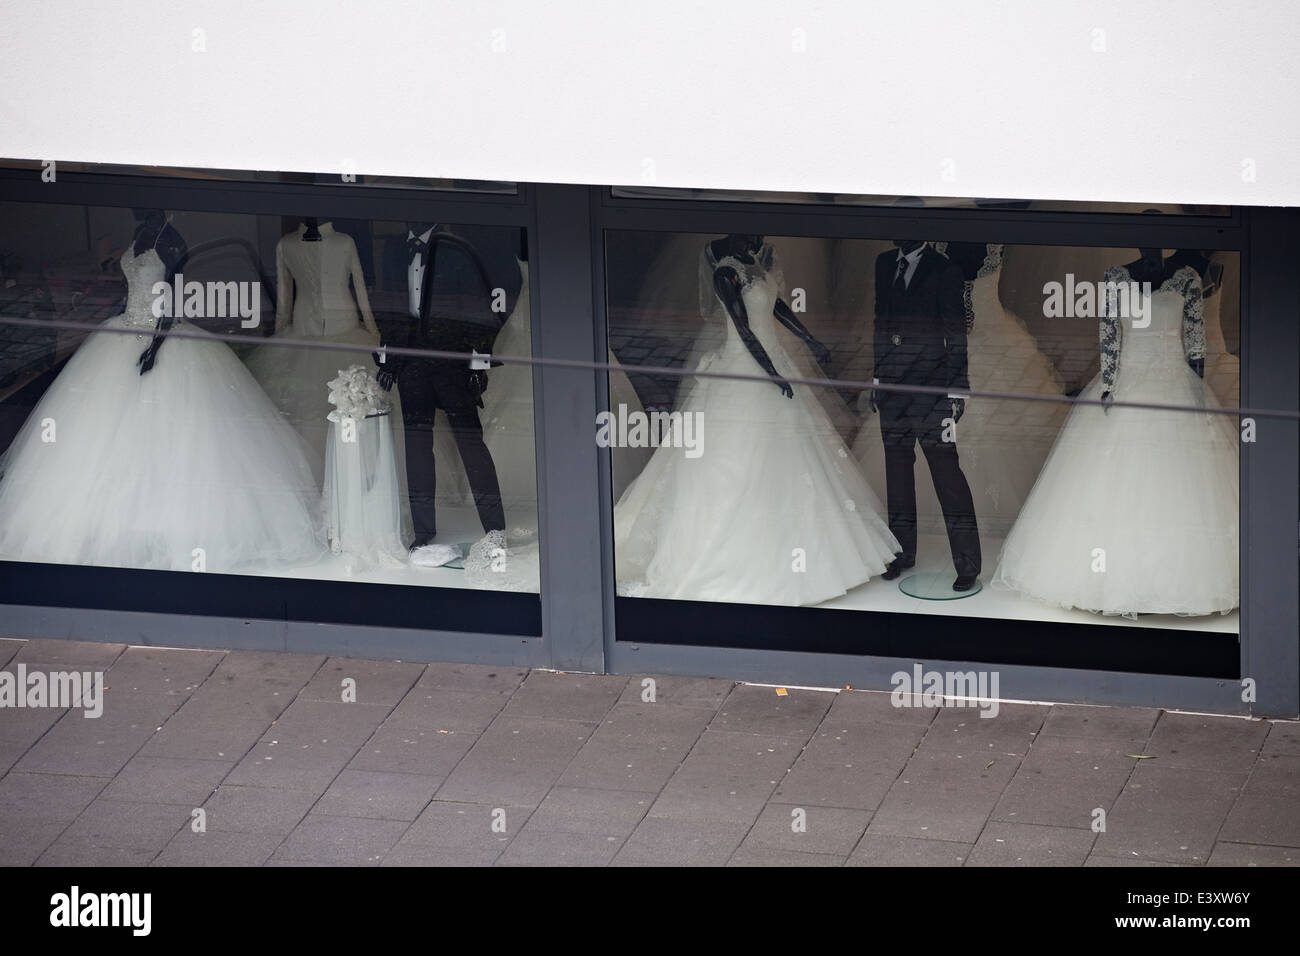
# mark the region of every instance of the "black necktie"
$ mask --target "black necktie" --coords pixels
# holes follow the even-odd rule
[[[900,255],[897,272],[894,283],[894,290],[899,293],[905,292],[907,287],[906,280],[906,273],[909,265],[908,260],[905,256]]]
[[[426,256],[427,253],[428,243],[418,237],[409,237],[407,243],[408,255],[408,259],[414,259],[418,256]]]

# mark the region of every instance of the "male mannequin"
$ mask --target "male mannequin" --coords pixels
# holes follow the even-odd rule
[[[486,372],[471,369],[466,359],[427,359],[393,355],[377,356],[379,384],[387,390],[396,382],[401,399],[407,436],[421,436],[406,445],[406,469],[415,536],[412,551],[431,543],[436,534],[436,471],[431,436],[436,411],[441,408],[447,417],[464,465],[484,532],[504,531],[505,523],[496,469],[484,441],[478,410],[482,405],[481,394],[486,387]],[[406,264],[408,297],[405,320],[383,330],[383,345],[465,353],[488,352],[502,319],[491,311],[493,283],[479,251],[466,240],[431,223],[409,223],[403,258]]]
[[[962,269],[921,240],[896,240],[896,249],[881,253],[876,262],[874,350],[875,379],[879,382],[937,387],[952,391],[968,391],[966,340]],[[889,581],[916,564],[917,526],[914,468],[916,442],[921,444],[943,512],[957,577],[953,590],[966,591],[973,587],[981,569],[981,552],[972,494],[959,464],[956,441],[943,441],[946,417],[958,421],[964,411],[964,401],[937,394],[872,391],[871,408],[879,411],[885,458],[889,527],[904,549],[882,576]]]

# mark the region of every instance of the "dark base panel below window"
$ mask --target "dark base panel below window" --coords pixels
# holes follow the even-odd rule
[[[1177,629],[991,619],[969,617],[661,600],[642,598],[616,598],[617,641],[629,643],[683,645],[987,663],[1239,680],[1240,676],[1239,635]]]
[[[289,621],[541,637],[541,608],[538,594],[453,588],[422,587],[219,574],[0,562],[0,604],[29,605]]]

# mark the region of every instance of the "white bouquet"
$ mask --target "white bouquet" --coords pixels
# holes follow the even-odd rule
[[[346,418],[358,420],[366,417],[391,412],[391,407],[375,377],[364,365],[355,365],[339,370],[339,376],[327,383],[329,390],[328,400],[336,408],[326,416],[332,422],[339,422]]]

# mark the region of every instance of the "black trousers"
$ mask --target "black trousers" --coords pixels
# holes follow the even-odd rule
[[[447,417],[465,468],[483,531],[504,530],[505,521],[497,473],[484,439],[475,396],[469,386],[469,371],[464,361],[427,360],[409,365],[398,374],[397,387],[401,398],[406,440],[406,469],[416,546],[428,543],[436,535],[436,464],[433,451],[432,432],[436,410],[442,409]]]
[[[919,443],[926,459],[943,513],[955,570],[960,575],[978,575],[982,568],[980,543],[972,493],[959,462],[956,442],[943,442],[943,419],[952,415],[948,399],[888,392],[879,403],[886,472],[888,521],[891,531],[900,542],[903,564],[915,561],[917,549],[917,515],[914,468],[915,446]]]

